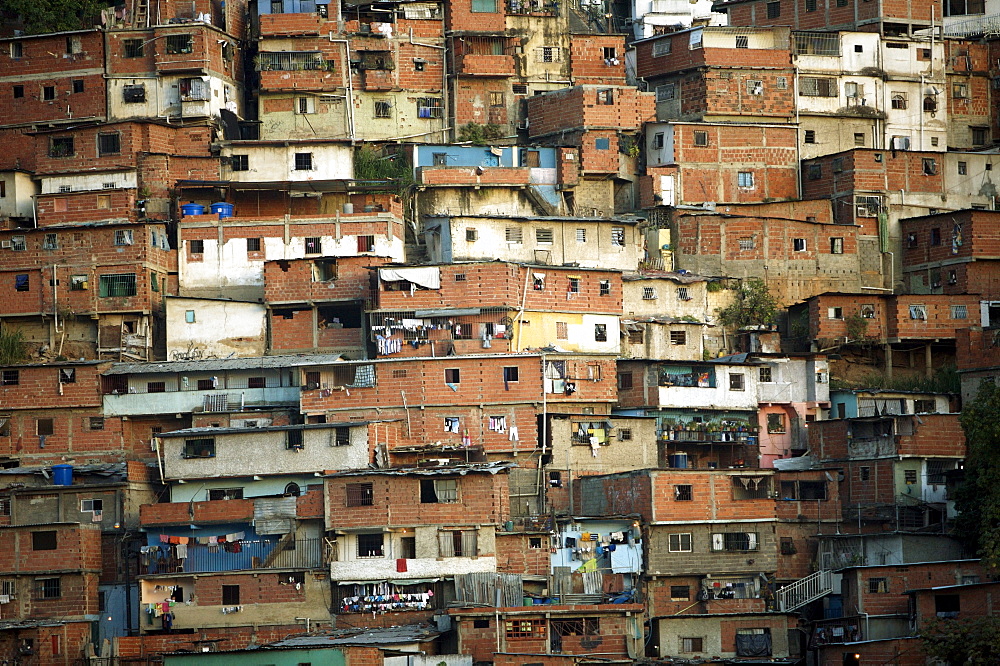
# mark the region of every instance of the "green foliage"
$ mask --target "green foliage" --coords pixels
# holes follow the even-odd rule
[[[736,295],[732,303],[726,307],[718,311],[721,323],[726,326],[739,329],[762,326],[769,326],[774,324],[778,308],[776,301],[769,291],[765,282],[758,278],[751,278],[741,281],[735,289]]]
[[[459,142],[468,142],[474,145],[485,145],[490,142],[504,137],[504,130],[500,125],[491,123],[483,125],[474,122],[470,122],[459,129]]]
[[[707,283],[706,288],[709,293],[715,293],[723,291],[725,287],[724,282],[720,280],[712,280]]]
[[[5,329],[0,332],[0,365],[4,366],[20,363],[26,359],[27,355],[22,331],[19,329]]]
[[[1000,618],[983,616],[963,619],[931,619],[921,633],[926,654],[944,663],[967,666],[987,666],[1000,663]]]
[[[25,33],[30,34],[38,34],[85,29],[93,27],[99,20],[101,10],[114,3],[98,0],[0,0],[0,12],[19,16],[23,22]]]
[[[955,366],[945,366],[936,371],[931,377],[915,376],[896,376],[890,379],[883,372],[872,372],[855,381],[831,378],[830,386],[831,390],[852,389],[875,389],[891,391],[907,391],[929,393],[952,393],[957,394],[961,392],[960,377]]]
[[[1000,410],[1000,389],[991,381],[983,381],[975,399],[964,405],[959,420],[965,433],[967,450],[964,468],[964,479],[955,494],[955,508],[960,512],[955,523],[955,535],[982,558],[985,566],[995,572],[1000,564],[1000,419],[996,418]]]
[[[868,320],[860,315],[860,313],[854,313],[844,317],[848,338],[853,341],[857,341],[865,339],[867,335]]]
[[[383,155],[381,150],[367,146],[362,146],[355,152],[354,169],[354,176],[356,180],[367,181],[390,181],[386,191],[399,191],[407,189],[413,182],[412,170],[408,159],[402,154]]]

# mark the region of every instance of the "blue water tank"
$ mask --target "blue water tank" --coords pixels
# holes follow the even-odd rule
[[[73,483],[73,466],[66,464],[61,464],[52,466],[53,481],[54,485],[63,486],[71,486]]]
[[[234,208],[233,204],[222,202],[219,202],[210,204],[210,210],[212,214],[218,214],[219,220],[233,217]]]
[[[205,207],[202,205],[191,202],[191,203],[181,205],[182,216],[202,215],[205,211]]]
[[[682,469],[688,468],[688,455],[685,453],[678,453],[669,455],[669,467],[673,468]]]

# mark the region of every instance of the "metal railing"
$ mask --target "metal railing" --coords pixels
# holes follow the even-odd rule
[[[260,52],[256,58],[257,71],[291,71],[324,70],[326,66],[321,53],[317,52]]]
[[[820,570],[778,590],[776,597],[779,611],[786,612],[799,608],[831,592],[833,588],[833,573],[828,570]]]
[[[1000,34],[1000,13],[988,16],[984,16],[948,24],[944,25],[944,34],[948,36],[967,38],[977,36],[986,36]]]

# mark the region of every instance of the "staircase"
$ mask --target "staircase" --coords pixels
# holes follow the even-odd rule
[[[782,612],[788,612],[799,608],[830,593],[833,588],[833,573],[829,570],[820,570],[778,590],[776,597],[778,610]]]

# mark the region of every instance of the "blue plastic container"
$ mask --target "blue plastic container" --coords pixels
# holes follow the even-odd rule
[[[669,456],[669,467],[677,469],[686,469],[688,466],[688,457],[686,453],[679,453],[677,454],[673,454]]]
[[[233,217],[234,208],[233,204],[222,202],[219,202],[210,204],[210,210],[212,214],[218,214],[219,220]]]
[[[190,203],[181,205],[182,216],[202,215],[205,211],[205,206],[196,203]]]
[[[73,466],[66,464],[61,464],[52,466],[53,481],[54,485],[63,486],[71,486],[73,483]]]

